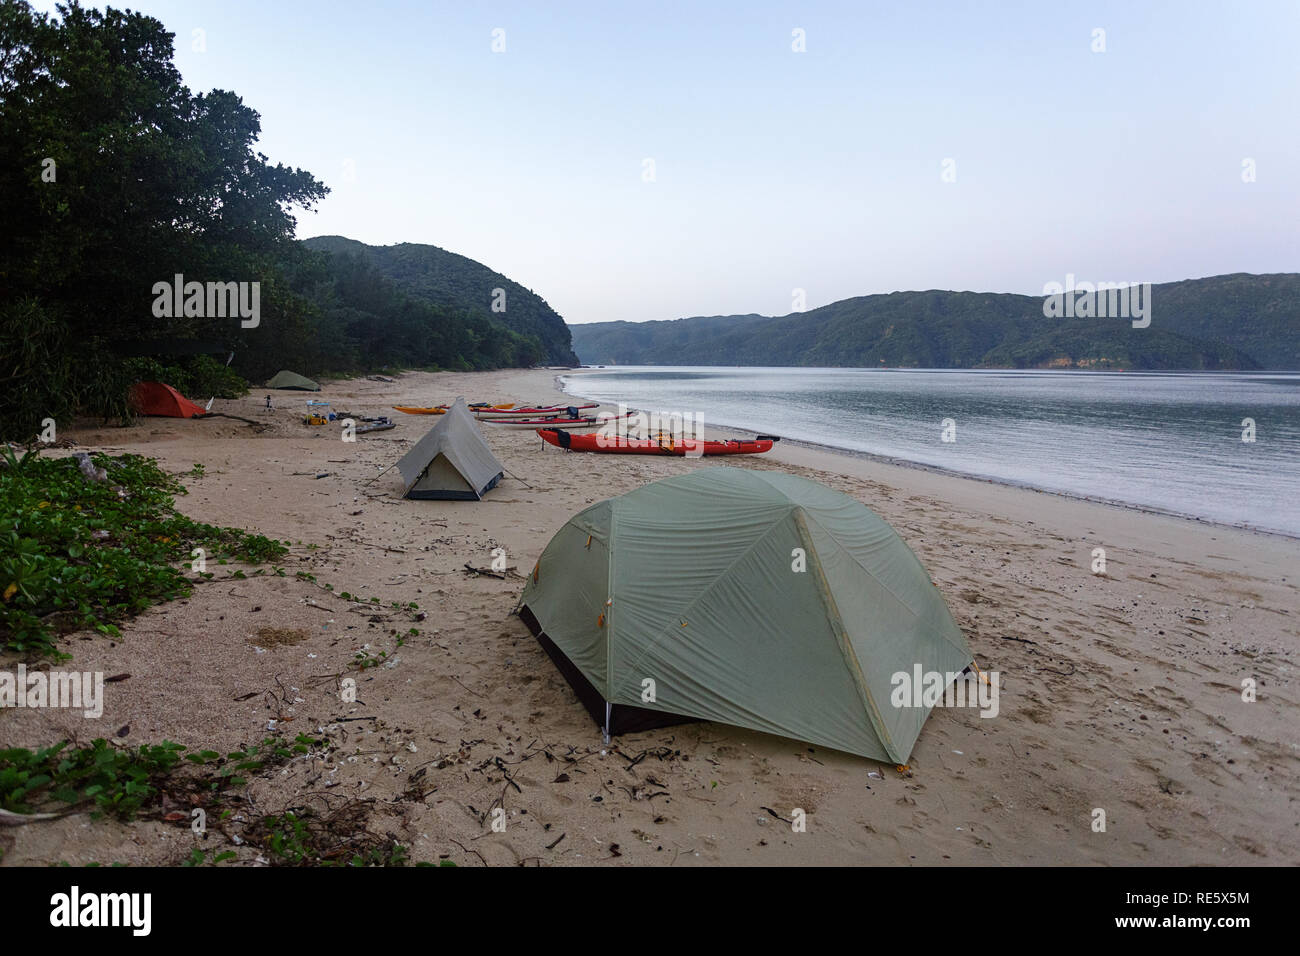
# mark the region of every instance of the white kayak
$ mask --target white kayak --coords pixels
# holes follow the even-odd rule
[[[610,423],[618,423],[618,416],[584,416],[577,418],[571,418],[567,416],[525,419],[480,419],[481,423],[499,428],[514,429],[563,428],[572,431],[576,431],[601,427]]]
[[[523,419],[532,419],[552,417],[561,417],[566,418],[579,417],[593,409],[599,408],[599,403],[570,406],[559,406],[529,407],[509,409],[473,409],[476,418],[480,420]],[[576,410],[578,417],[569,413]]]

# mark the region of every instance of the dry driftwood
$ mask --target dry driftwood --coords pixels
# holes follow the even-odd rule
[[[199,420],[215,418],[220,417],[235,420],[246,423],[260,430],[263,430],[269,427],[269,423],[256,421],[240,416],[228,413],[208,412],[206,415],[199,416]]]
[[[473,576],[485,576],[494,578],[504,580],[510,577],[517,578],[521,578],[514,566],[507,567],[502,573],[489,568],[479,568],[466,563],[463,567],[463,573]]]
[[[27,814],[17,813],[0,808],[0,826],[18,826],[40,821],[55,819],[65,815],[57,813],[35,813]]]

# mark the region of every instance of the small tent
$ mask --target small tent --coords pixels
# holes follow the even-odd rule
[[[405,488],[405,497],[423,499],[478,500],[500,480],[505,469],[489,449],[462,397],[458,399],[423,438],[410,449],[397,465]]]
[[[316,382],[290,371],[282,370],[266,383],[266,387],[274,389],[312,391],[321,391],[321,386]]]
[[[187,399],[171,386],[157,382],[140,382],[131,386],[128,395],[129,405],[140,415],[192,418],[208,414],[203,407]]]
[[[607,736],[700,718],[806,741],[882,761],[905,764],[931,708],[891,695],[900,674],[948,674],[944,688],[974,661],[968,644],[924,567],[888,523],[855,499],[794,475],[710,466],[646,485],[623,496],[594,504],[570,519],[548,544],[524,587],[519,613]]]

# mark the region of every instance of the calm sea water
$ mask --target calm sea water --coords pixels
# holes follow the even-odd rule
[[[623,367],[563,376],[565,389],[577,396],[643,409],[703,415],[712,436],[725,437],[714,424],[908,461],[1011,483],[1300,535],[1300,373],[1181,373],[661,367]],[[1255,442],[1243,442],[1243,419],[1255,422]],[[955,441],[943,442],[944,419],[955,423]]]

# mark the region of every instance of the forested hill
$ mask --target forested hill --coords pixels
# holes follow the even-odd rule
[[[845,299],[810,311],[778,317],[747,315],[696,317],[671,321],[598,323],[572,326],[574,349],[585,364],[617,364],[962,368],[981,367],[1061,367],[1159,369],[1300,369],[1300,274],[1230,275],[1153,285],[1150,327],[1134,329],[1128,319],[1045,318],[1040,296],[944,291],[902,292]]]
[[[247,382],[263,382],[281,368],[314,377],[406,368],[469,370],[574,363],[567,326],[539,297],[478,263],[431,247],[410,245],[374,249],[336,237],[298,243],[298,215],[314,210],[329,190],[307,170],[271,162],[255,147],[262,134],[260,115],[232,91],[191,92],[174,63],[174,34],[147,14],[66,4],[53,17],[20,0],[0,0],[0,357],[0,436],[28,442],[51,418],[61,425],[80,414],[108,420],[131,416],[130,387],[141,380],[161,380],[195,397],[240,395]],[[493,289],[505,290],[505,311],[491,310]]]
[[[361,257],[381,275],[393,281],[401,291],[411,298],[493,320],[522,335],[535,337],[544,348],[546,364],[573,365],[578,361],[571,347],[570,330],[561,317],[537,294],[477,261],[430,245],[407,243],[388,246],[372,246],[341,236],[321,236],[303,240],[303,245],[313,250]],[[493,311],[494,293],[498,289],[504,290],[504,311]]]

